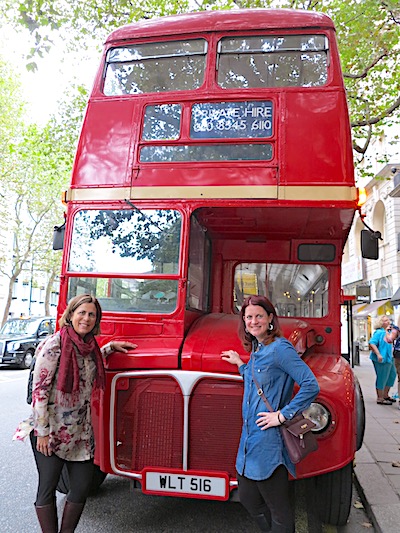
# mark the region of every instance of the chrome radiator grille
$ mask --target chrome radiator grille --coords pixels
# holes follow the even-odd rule
[[[229,375],[223,378],[197,373],[172,372],[168,377],[155,371],[150,375],[139,375],[132,373],[116,381],[115,404],[114,451],[114,464],[120,472],[140,472],[143,468],[152,467],[227,472],[235,478],[235,461],[241,429],[242,380]]]

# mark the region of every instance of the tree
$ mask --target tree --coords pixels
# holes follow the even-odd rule
[[[55,177],[51,169],[44,170],[43,161],[48,159],[48,145],[50,140],[48,127],[41,129],[33,125],[28,127],[15,147],[14,167],[12,173],[7,181],[7,186],[4,190],[5,208],[10,215],[7,228],[13,239],[11,261],[5,253],[0,260],[0,273],[9,280],[5,307],[2,319],[2,324],[7,320],[11,303],[14,284],[26,266],[30,263],[32,275],[34,267],[38,268],[41,259],[45,256],[46,244],[46,236],[43,231],[46,221],[57,207],[57,202],[54,193]]]
[[[16,155],[14,147],[20,135],[23,128],[23,112],[24,104],[22,99],[18,77],[4,60],[0,57],[0,107],[1,111],[0,116],[0,183],[1,187],[0,194],[0,248],[1,252],[0,259],[0,266],[3,266],[7,257],[5,253],[9,244],[9,234],[6,230],[10,228],[12,218],[9,207],[8,198],[8,182],[12,178],[15,168]],[[19,209],[18,204],[15,209]]]
[[[8,293],[2,323],[7,319],[12,298],[12,293],[15,282],[27,265],[31,264],[31,271],[46,272],[47,281],[45,306],[47,314],[50,309],[49,302],[54,280],[60,269],[61,254],[53,251],[51,245],[54,225],[63,221],[63,209],[60,201],[61,193],[67,186],[75,152],[75,147],[87,95],[84,89],[78,87],[71,89],[59,106],[59,114],[51,118],[48,124],[43,127],[32,124],[22,129],[12,145],[13,161],[12,171],[7,175],[7,186],[3,188],[2,213],[9,213],[2,225],[7,223],[7,232],[13,236],[11,260],[6,253],[0,257],[0,273],[8,279]]]
[[[157,210],[149,214],[135,207],[132,211],[122,210],[118,211],[106,210],[99,211],[93,220],[85,222],[90,232],[90,240],[94,241],[105,236],[109,238],[112,244],[112,251],[119,253],[120,257],[129,257],[137,261],[148,259],[153,265],[155,271],[163,272],[162,264],[171,263],[178,263],[181,226],[181,218],[177,211],[169,210]]]
[[[0,159],[0,183],[5,184],[13,169],[14,151],[13,146],[20,133],[23,126],[24,103],[22,97],[19,80],[17,75],[4,60],[0,56]],[[1,190],[0,196],[2,196]]]
[[[359,161],[363,158],[373,135],[380,135],[383,127],[399,122],[400,95],[400,8],[397,0],[306,0],[197,0],[189,4],[189,0],[147,0],[139,2],[132,0],[122,0],[111,2],[107,0],[89,0],[83,3],[78,0],[45,2],[41,0],[5,0],[3,6],[4,14],[15,23],[29,28],[36,41],[30,52],[31,59],[44,54],[51,44],[51,32],[59,31],[70,39],[71,44],[82,49],[93,44],[93,39],[98,43],[102,42],[107,34],[118,26],[138,20],[194,10],[268,7],[294,8],[321,11],[331,16],[335,22],[347,90],[353,135],[355,155]]]

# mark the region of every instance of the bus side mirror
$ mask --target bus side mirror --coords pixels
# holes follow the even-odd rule
[[[381,239],[381,233],[378,231],[375,232],[367,230],[361,230],[361,254],[363,258],[377,260],[379,257],[378,240]]]
[[[65,223],[60,226],[54,226],[53,237],[53,250],[62,250],[64,246],[65,225]]]

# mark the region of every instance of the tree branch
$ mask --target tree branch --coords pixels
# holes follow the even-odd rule
[[[399,16],[399,19],[397,18],[395,13],[393,9],[389,6],[387,2],[383,1],[382,0],[381,5],[387,10],[390,15],[390,17],[395,24],[400,25],[400,19],[400,15],[396,15]]]
[[[343,73],[343,77],[345,78],[352,79],[362,79],[366,78],[370,70],[376,66],[384,57],[388,57],[390,53],[386,50],[381,54],[368,65],[365,68],[361,73],[357,74]]]
[[[376,124],[383,120],[383,119],[388,117],[395,111],[400,108],[400,96],[399,96],[396,101],[381,114],[377,116],[370,118],[366,120],[358,121],[351,122],[351,127],[355,127],[370,126],[374,124]]]
[[[372,137],[372,128],[370,125],[368,128],[368,133],[363,146],[362,147],[357,144],[355,140],[353,140],[352,147],[353,145],[353,150],[363,155],[366,153]]]

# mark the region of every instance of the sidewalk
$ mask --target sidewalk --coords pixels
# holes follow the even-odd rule
[[[366,426],[363,447],[356,453],[355,470],[355,481],[366,509],[378,533],[393,533],[400,530],[400,413],[397,402],[391,406],[381,405],[376,404],[375,381],[375,374],[372,363],[369,359],[369,352],[360,352],[360,365],[354,366],[354,371],[359,380],[364,397],[366,413]],[[397,381],[391,391],[391,395],[397,392]],[[394,467],[391,463],[398,463],[399,467]]]

